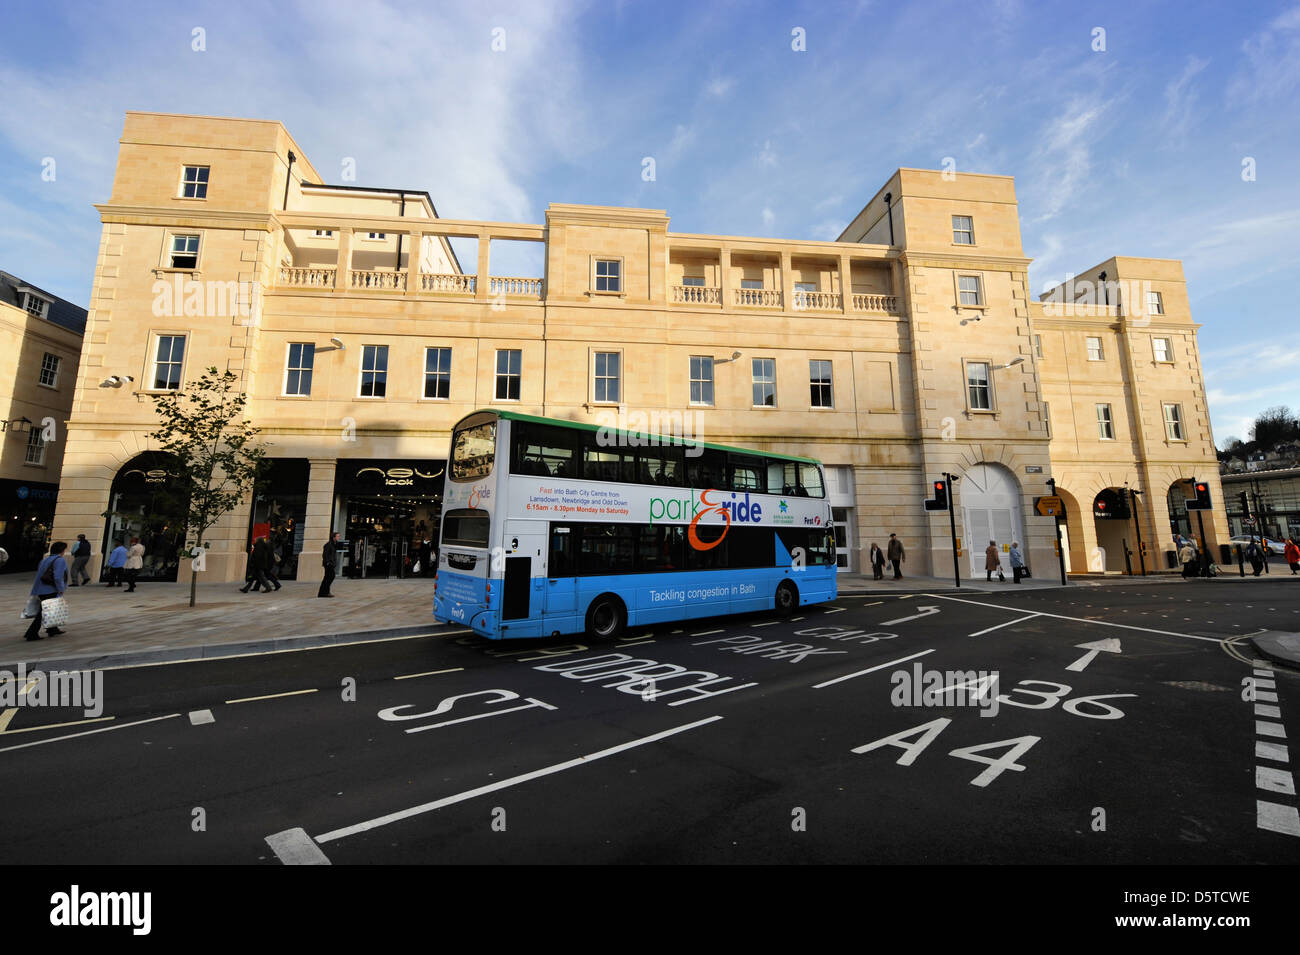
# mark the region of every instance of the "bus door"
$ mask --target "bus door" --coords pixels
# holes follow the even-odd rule
[[[575,559],[576,536],[572,527],[568,525],[552,524],[550,529],[544,598],[544,614],[548,617],[556,615],[568,616],[577,613],[577,582]]]
[[[502,620],[526,619],[531,616],[534,609],[540,613],[543,580],[540,576],[542,564],[542,553],[545,542],[546,525],[540,522],[527,522],[515,521],[507,525],[504,546],[505,557],[502,602]],[[533,591],[538,591],[537,600],[533,599]]]

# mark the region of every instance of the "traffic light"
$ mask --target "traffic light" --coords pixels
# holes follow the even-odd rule
[[[1242,491],[1239,495],[1243,516],[1251,516],[1248,498],[1248,492]]]
[[[949,507],[948,485],[946,480],[937,480],[932,483],[933,493],[932,498],[924,502],[925,509],[929,511],[947,511]]]
[[[1212,510],[1212,505],[1210,494],[1210,488],[1208,482],[1198,481],[1193,481],[1193,486],[1195,497],[1187,499],[1186,504],[1187,510]]]

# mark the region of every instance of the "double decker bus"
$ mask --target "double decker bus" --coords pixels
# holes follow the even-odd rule
[[[811,459],[499,411],[478,411],[463,418],[453,429],[440,537],[434,611],[437,621],[465,624],[482,636],[497,639],[584,633],[595,639],[615,639],[628,628],[744,611],[773,610],[787,615],[797,607],[836,598],[835,542],[822,465]]]

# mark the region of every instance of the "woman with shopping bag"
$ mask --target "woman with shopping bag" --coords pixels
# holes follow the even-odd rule
[[[62,634],[61,624],[66,623],[68,612],[66,600],[64,596],[69,576],[68,565],[63,555],[67,548],[66,541],[53,543],[49,555],[42,560],[38,568],[24,616],[31,615],[32,621],[25,635],[27,640],[40,640],[39,630],[44,626],[49,637]]]

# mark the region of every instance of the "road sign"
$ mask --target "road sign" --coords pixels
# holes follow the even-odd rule
[[[1044,496],[1035,498],[1035,509],[1038,514],[1042,516],[1063,516],[1065,512],[1062,500],[1059,496]]]
[[[1253,527],[1256,525],[1256,519],[1253,517],[1246,517],[1243,521],[1244,526]]]

